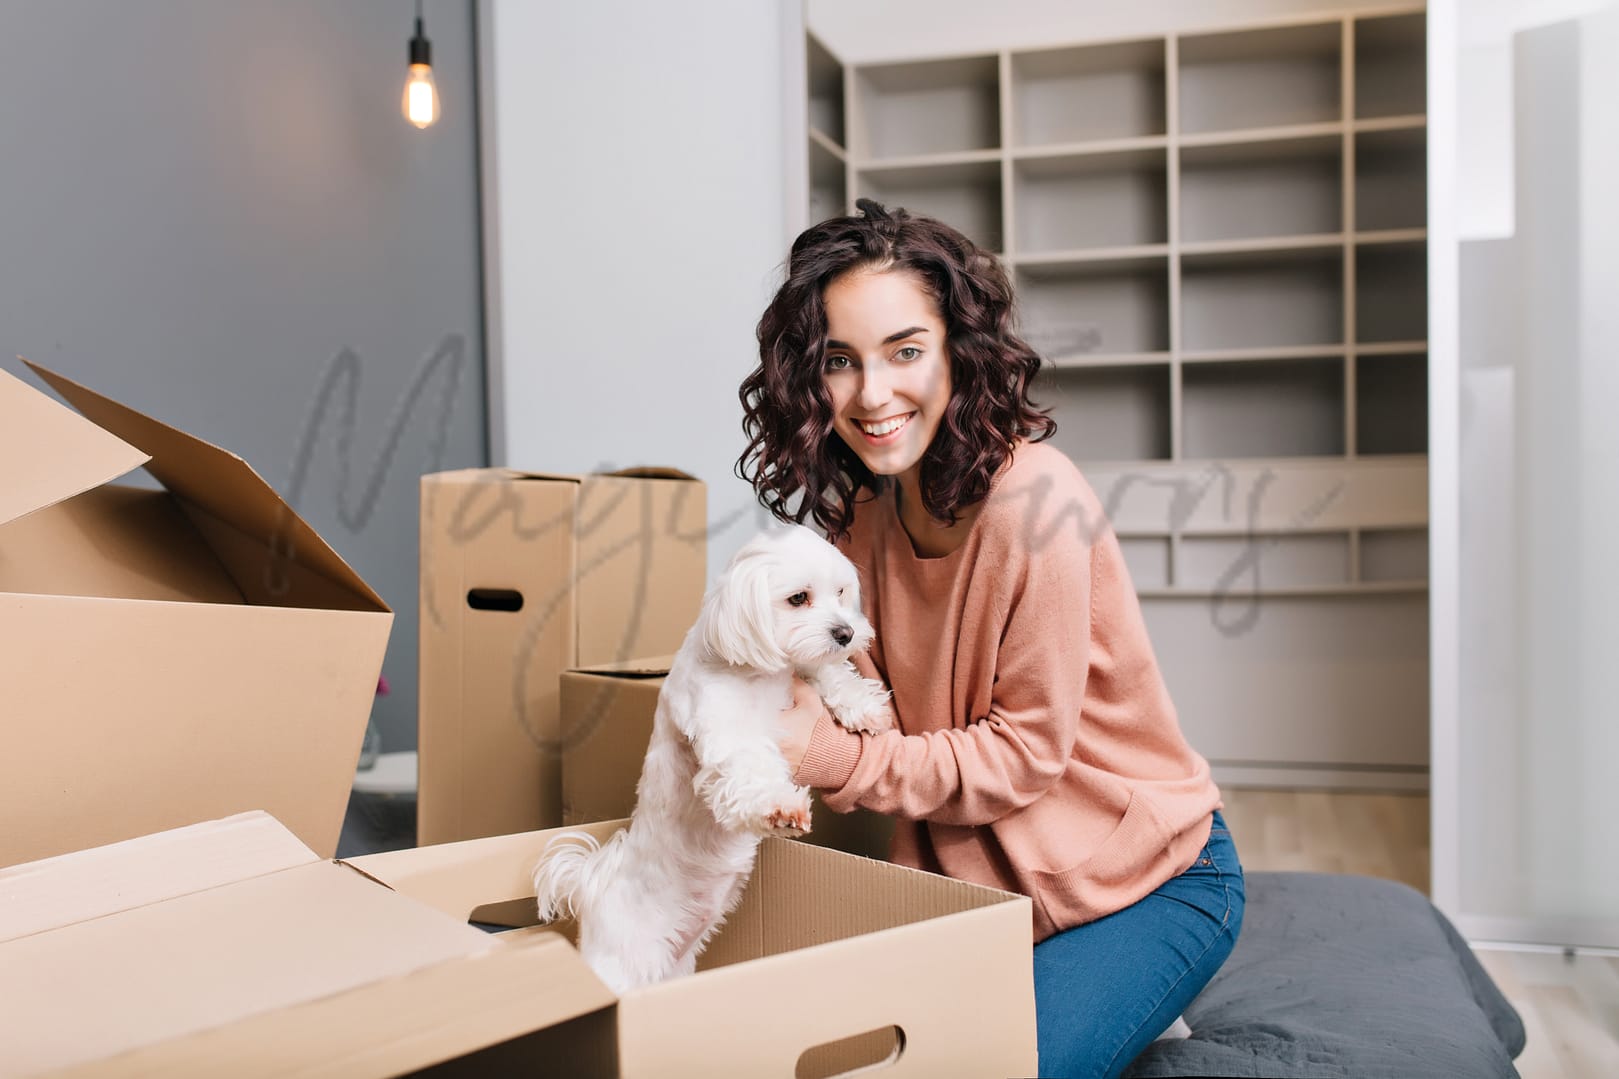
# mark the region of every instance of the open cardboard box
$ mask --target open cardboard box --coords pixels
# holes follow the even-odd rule
[[[555,1043],[529,1047],[545,1054],[559,1076],[612,1077],[612,997],[555,933],[511,944],[391,891],[342,862],[321,860],[268,814],[249,813],[0,870],[0,1077],[41,1076],[393,1076],[411,1072],[544,1029]]]
[[[561,761],[564,750],[558,676],[571,667],[673,652],[679,648],[700,609],[706,578],[707,501],[705,484],[676,469],[648,467],[588,475],[547,474],[500,468],[467,469],[423,475],[420,486],[420,680],[418,842],[430,845],[562,824]]]
[[[883,1077],[1032,1076],[1037,1070],[1029,899],[1025,897],[787,839],[766,838],[740,903],[700,959],[696,975],[627,993],[617,1000],[617,1062],[625,1079],[723,1076],[814,1079],[870,1066]],[[351,860],[355,868],[464,922],[484,908],[533,898],[532,871],[550,839],[563,830],[584,830],[604,840],[625,824],[615,821],[377,854]],[[515,1043],[503,1048],[532,1067],[544,1062]],[[520,930],[503,936],[531,940],[534,930]],[[559,940],[555,932],[541,931],[540,939]]]
[[[554,1074],[575,1077],[822,1077],[873,1064],[887,1077],[1034,1075],[1036,1064],[1028,899],[783,839],[767,839],[742,901],[691,976],[615,997],[591,974],[565,936],[544,929],[489,935],[466,923],[484,903],[532,896],[531,870],[554,830],[333,861],[320,860],[267,814],[247,814],[0,871],[0,1076],[341,1076]],[[604,839],[623,821],[585,829]]]
[[[8,464],[0,496],[0,682],[6,696],[0,726],[0,867],[255,809],[267,809],[321,856],[334,854],[393,617],[386,604],[242,459],[31,363],[33,370],[81,414],[0,370],[0,459]],[[115,485],[111,481],[143,465],[163,489]]]

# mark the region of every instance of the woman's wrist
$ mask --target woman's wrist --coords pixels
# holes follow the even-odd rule
[[[859,762],[863,748],[863,739],[859,734],[845,730],[832,719],[829,713],[823,712],[812,730],[809,741],[794,775],[794,781],[801,785],[824,789],[840,789],[847,784]]]

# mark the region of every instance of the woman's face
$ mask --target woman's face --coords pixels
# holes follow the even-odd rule
[[[953,390],[944,325],[936,304],[913,273],[897,271],[854,270],[828,284],[822,297],[829,328],[824,378],[832,399],[835,431],[874,474],[915,479],[924,454],[936,432]]]

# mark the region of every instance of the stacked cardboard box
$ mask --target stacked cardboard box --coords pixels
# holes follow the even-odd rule
[[[476,469],[423,476],[421,487],[421,570],[418,840],[425,845],[554,826],[562,821],[560,675],[572,667],[675,652],[699,611],[706,574],[706,490],[701,483],[673,469],[640,469],[582,476]]]

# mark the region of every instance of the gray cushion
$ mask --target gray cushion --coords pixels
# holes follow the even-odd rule
[[[1475,1079],[1517,1076],[1512,1060],[1525,1044],[1522,1022],[1448,920],[1422,894],[1402,884],[1366,877],[1327,874],[1247,873],[1247,906],[1238,942],[1223,968],[1185,1012],[1191,1038],[1153,1043],[1124,1074],[1135,1079],[1188,1076],[1315,1077],[1469,1077]]]

